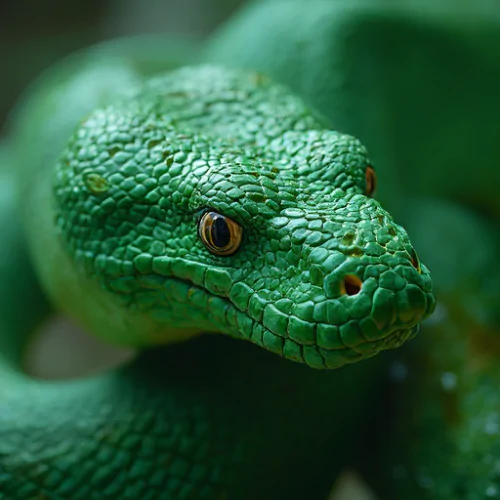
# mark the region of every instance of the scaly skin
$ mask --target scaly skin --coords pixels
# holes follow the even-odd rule
[[[365,196],[368,156],[357,139],[328,130],[327,122],[310,111],[300,99],[261,75],[211,67],[181,69],[148,81],[117,99],[108,98],[114,80],[94,72],[95,87],[69,112],[58,108],[59,123],[40,111],[53,100],[32,98],[42,106],[28,105],[19,119],[18,137],[28,137],[43,150],[36,166],[27,160],[34,152],[17,150],[22,168],[20,191],[31,254],[44,287],[55,303],[95,334],[116,342],[141,346],[187,339],[204,331],[245,339],[281,356],[317,368],[333,368],[372,356],[383,349],[397,346],[417,332],[417,323],[431,313],[435,305],[428,269],[420,264],[404,230],[372,199]],[[364,372],[322,373],[278,358],[254,346],[214,335],[142,355],[135,363],[118,371],[82,381],[46,384],[27,379],[15,365],[23,346],[14,346],[13,336],[26,334],[6,313],[4,330],[11,329],[12,341],[3,340],[2,349],[14,351],[0,367],[0,495],[13,500],[32,498],[278,498],[291,492],[302,499],[324,493],[330,478],[321,472],[335,450],[320,447],[306,465],[303,460],[312,444],[345,441],[350,418],[365,397],[352,401],[352,392],[345,390]],[[197,233],[200,217],[208,207],[233,219],[243,227],[242,245],[233,256],[218,257],[208,252]],[[77,103],[73,76],[50,94]],[[355,275],[363,283],[360,292],[350,295],[341,288],[347,275]],[[29,121],[38,114],[49,120],[37,130]],[[84,117],[86,102],[102,106]],[[276,478],[291,472],[294,477],[283,486]],[[81,123],[72,135],[75,118]]]

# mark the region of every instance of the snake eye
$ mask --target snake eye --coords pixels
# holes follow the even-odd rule
[[[412,266],[416,269],[419,274],[423,273],[422,272],[420,261],[416,252],[414,249],[411,249],[411,251],[409,253],[411,261]]]
[[[219,256],[228,256],[234,254],[238,249],[241,243],[242,237],[242,227],[231,219],[216,212],[206,212],[201,218],[199,222],[198,233],[203,243],[210,252]]]
[[[373,167],[369,166],[366,169],[365,175],[366,183],[365,194],[371,198],[374,194],[376,190],[377,184],[377,178],[374,170]]]

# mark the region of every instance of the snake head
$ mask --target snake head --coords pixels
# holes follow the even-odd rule
[[[216,227],[209,223],[213,237],[211,243],[200,237],[209,252],[217,254],[211,244],[220,235],[224,243],[234,237],[231,255],[220,254],[216,266],[219,276],[225,275],[228,286],[219,290],[236,309],[237,334],[288,359],[305,363],[316,368],[335,368],[370,357],[382,350],[398,347],[418,332],[418,324],[433,312],[435,303],[429,271],[421,262],[406,233],[373,197],[376,179],[365,149],[356,138],[329,131],[287,132],[270,145],[275,161],[258,165],[244,164],[212,170],[207,178],[196,184],[194,206],[209,204],[216,186],[225,186],[217,191],[217,202],[211,201],[210,217],[225,219]],[[197,224],[207,224],[202,216]]]
[[[435,301],[428,269],[419,260],[407,234],[373,197],[375,175],[364,146],[355,138],[324,129],[302,107],[299,99],[285,95],[281,88],[256,89],[253,82],[241,92],[224,92],[219,104],[214,105],[213,90],[192,98],[189,93],[200,91],[191,85],[181,93],[177,79],[172,87],[161,81],[154,84],[155,97],[147,102],[167,102],[165,87],[183,106],[177,120],[169,120],[153,106],[119,105],[93,113],[79,128],[57,166],[54,188],[56,223],[61,239],[80,276],[97,284],[94,310],[84,314],[97,316],[90,328],[115,341],[140,344],[178,340],[203,332],[223,333],[250,341],[281,356],[317,368],[334,368],[373,356],[380,351],[398,346],[415,335],[420,322],[433,312]],[[289,119],[290,109],[299,111],[297,120],[280,131],[276,121],[258,127],[252,113],[268,112],[255,101],[273,97],[273,114],[283,98],[283,122]],[[247,115],[223,108],[241,95]],[[210,118],[209,109],[235,116],[234,121]],[[197,104],[194,112],[185,112],[185,98]],[[238,140],[230,136],[240,117]]]

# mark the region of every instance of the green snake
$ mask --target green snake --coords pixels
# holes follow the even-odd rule
[[[396,5],[364,1],[353,3],[296,0],[292,2],[250,2],[202,47],[172,46],[160,38],[146,42],[132,39],[121,53],[104,46],[73,56],[36,83],[12,119],[8,141],[0,150],[0,297],[0,499],[256,499],[326,498],[336,472],[354,462],[381,498],[476,500],[500,498],[498,394],[498,253],[497,222],[484,214],[498,216],[498,140],[496,122],[498,114],[498,23],[477,13],[428,3]],[[183,99],[206,88],[195,78],[196,88],[158,105],[172,121],[162,122],[162,135],[181,147],[202,144],[201,155],[216,149],[231,159],[231,177],[237,165],[269,178],[280,194],[291,192],[306,214],[323,210],[312,194],[321,199],[347,189],[346,196],[362,196],[374,189],[365,151],[356,140],[330,130],[340,130],[361,138],[370,150],[380,180],[376,196],[407,229],[424,262],[433,270],[433,288],[441,305],[415,341],[396,351],[388,400],[379,391],[379,380],[389,353],[336,370],[312,370],[319,364],[350,362],[387,345],[365,342],[365,330],[338,329],[339,344],[325,346],[315,319],[317,300],[301,302],[305,289],[290,289],[266,273],[271,270],[307,277],[298,284],[321,278],[322,263],[307,262],[311,245],[306,226],[292,229],[303,240],[291,245],[304,261],[260,261],[261,290],[253,290],[262,301],[247,308],[253,322],[262,306],[262,328],[269,290],[276,284],[279,291],[294,297],[298,318],[315,324],[317,345],[306,340],[308,329],[298,329],[305,344],[289,337],[251,336],[247,342],[236,317],[236,330],[219,327],[225,320],[213,300],[226,298],[218,281],[200,281],[210,295],[200,309],[189,300],[174,308],[183,321],[206,322],[203,336],[188,328],[176,332],[162,305],[159,319],[156,298],[167,282],[183,287],[179,262],[166,264],[171,275],[142,282],[139,288],[124,274],[108,273],[123,256],[93,272],[90,282],[79,244],[96,244],[89,236],[68,241],[66,232],[48,216],[55,208],[50,171],[65,172],[65,160],[77,168],[87,158],[70,158],[92,122],[110,127],[108,112],[137,117],[139,127],[152,116],[139,102],[149,102],[151,86],[183,81],[174,75],[211,70],[227,75],[222,80],[268,104],[292,100],[295,123],[307,123],[301,131],[278,119],[280,109],[251,106],[249,117],[234,127],[220,117],[236,116],[221,110],[236,104],[238,92],[225,92],[221,103],[197,98],[190,115]],[[49,383],[29,378],[20,369],[29,339],[52,310],[45,293],[92,332],[116,342],[143,344],[138,358],[117,370],[84,379]],[[192,236],[187,248],[164,236],[165,250],[187,251],[247,286],[261,246],[271,252],[288,227],[270,227],[273,216],[260,210],[248,220],[212,204],[186,214],[177,201],[176,210],[160,222]],[[109,181],[108,171],[86,166],[74,186],[98,204],[121,188]],[[356,160],[338,163],[336,173],[346,167],[350,184],[338,188],[336,176],[310,179],[344,140],[357,150]],[[148,317],[131,312],[138,294],[151,302],[143,307],[157,314],[134,338],[124,338],[133,330],[117,328],[116,319]],[[365,276],[357,271],[339,272],[338,291],[348,305],[367,290]],[[251,176],[258,189],[233,200],[257,207],[264,205],[269,187]],[[214,232],[201,229],[221,224],[221,216],[227,225],[225,249],[214,248]],[[285,339],[300,344],[303,364],[286,359]],[[350,244],[362,268],[366,231]],[[419,267],[409,242],[401,256],[404,268]],[[243,138],[238,134],[259,117],[272,120]],[[117,311],[108,327],[96,316],[102,306]],[[165,70],[200,61],[225,67],[194,67],[165,74]],[[304,141],[306,148],[283,150],[285,136]],[[153,139],[150,155],[176,154]],[[171,345],[146,349],[143,336],[149,332],[150,340]],[[262,74],[285,84],[308,103],[267,79]],[[191,280],[188,296],[200,298],[199,286]],[[127,218],[145,215],[130,208],[120,213]],[[45,294],[31,268],[36,261]],[[349,249],[349,236],[332,251]],[[228,263],[249,254],[236,269]],[[31,235],[31,258],[26,250],[26,234]],[[409,198],[423,195],[440,196],[441,200]],[[139,155],[123,140],[121,149]],[[59,196],[72,194],[59,183]],[[316,159],[316,147],[329,154]],[[246,254],[251,233],[254,251]],[[87,313],[91,298],[98,306]],[[319,142],[308,142],[317,133]]]
[[[176,343],[204,332],[223,334],[245,340],[285,358],[317,368],[334,368],[370,357],[381,350],[398,346],[416,334],[418,323],[431,313],[435,305],[428,269],[420,263],[406,233],[372,197],[375,175],[366,151],[358,139],[330,130],[327,120],[309,109],[300,98],[260,74],[212,66],[182,68],[139,83],[79,119],[76,131],[63,101],[59,119],[37,124],[39,136],[34,135],[35,106],[19,118],[19,137],[29,133],[33,144],[39,144],[37,165],[18,163],[29,252],[46,291],[56,306],[95,334],[114,342],[137,346]],[[221,398],[189,394],[191,378],[176,361],[176,356],[191,356],[199,377],[209,377],[207,362],[219,352],[241,359],[248,345],[219,345],[219,336],[164,349],[169,365],[165,373],[180,384],[163,397],[165,434],[185,442],[185,450],[172,437],[155,442],[156,428],[157,397],[150,400],[139,389],[141,378],[154,379],[155,368],[141,358],[128,368],[85,380],[63,383],[44,383],[25,378],[14,361],[21,347],[8,332],[3,332],[0,396],[0,491],[7,498],[132,498],[220,498],[242,472],[228,469],[235,457],[222,451],[228,470],[208,478],[207,461],[216,469],[222,452],[210,446],[210,413],[228,411]],[[73,98],[72,79],[57,88],[55,97]],[[182,469],[198,470],[199,474],[182,485]],[[230,429],[231,414],[220,417]],[[146,489],[144,476],[156,477]],[[50,95],[39,101],[51,107]]]
[[[279,413],[291,411],[299,398],[305,408],[327,397],[334,381],[309,368],[337,368],[398,346],[416,334],[418,323],[433,311],[435,302],[427,267],[420,262],[404,229],[373,198],[375,173],[363,144],[351,136],[332,131],[327,119],[314,112],[299,97],[258,73],[213,66],[183,67],[133,84],[120,74],[120,90],[106,69],[83,67],[33,93],[15,121],[13,144],[30,138],[31,148],[12,148],[16,155],[17,187],[30,256],[46,293],[58,309],[76,319],[86,330],[115,343],[144,347],[155,344],[180,344],[140,356],[133,364],[111,373],[72,382],[45,383],[27,378],[19,370],[19,358],[29,327],[14,317],[10,331],[2,331],[2,382],[0,384],[0,498],[243,498],[271,480],[254,481],[266,463],[248,465],[260,445],[234,442],[251,402],[275,398],[285,376],[296,377],[292,387],[304,385],[309,394],[293,395],[266,419],[275,429],[268,439],[290,440],[291,429],[271,422]],[[275,356],[260,358],[246,341],[227,344],[219,334],[181,343],[201,333],[220,334],[245,340],[284,358],[310,366],[291,368]],[[244,366],[261,372],[237,385],[220,379],[234,376]],[[247,402],[229,409],[223,388],[233,393],[232,402],[240,390]],[[84,99],[97,105],[83,113],[79,93],[87,75]],[[313,417],[320,430],[322,417],[300,415],[303,422]],[[21,319],[33,328],[37,315]]]

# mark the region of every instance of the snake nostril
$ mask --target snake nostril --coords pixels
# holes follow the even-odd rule
[[[346,275],[342,283],[341,288],[342,294],[345,294],[349,296],[357,295],[360,291],[362,286],[362,282],[357,276],[353,275]]]

